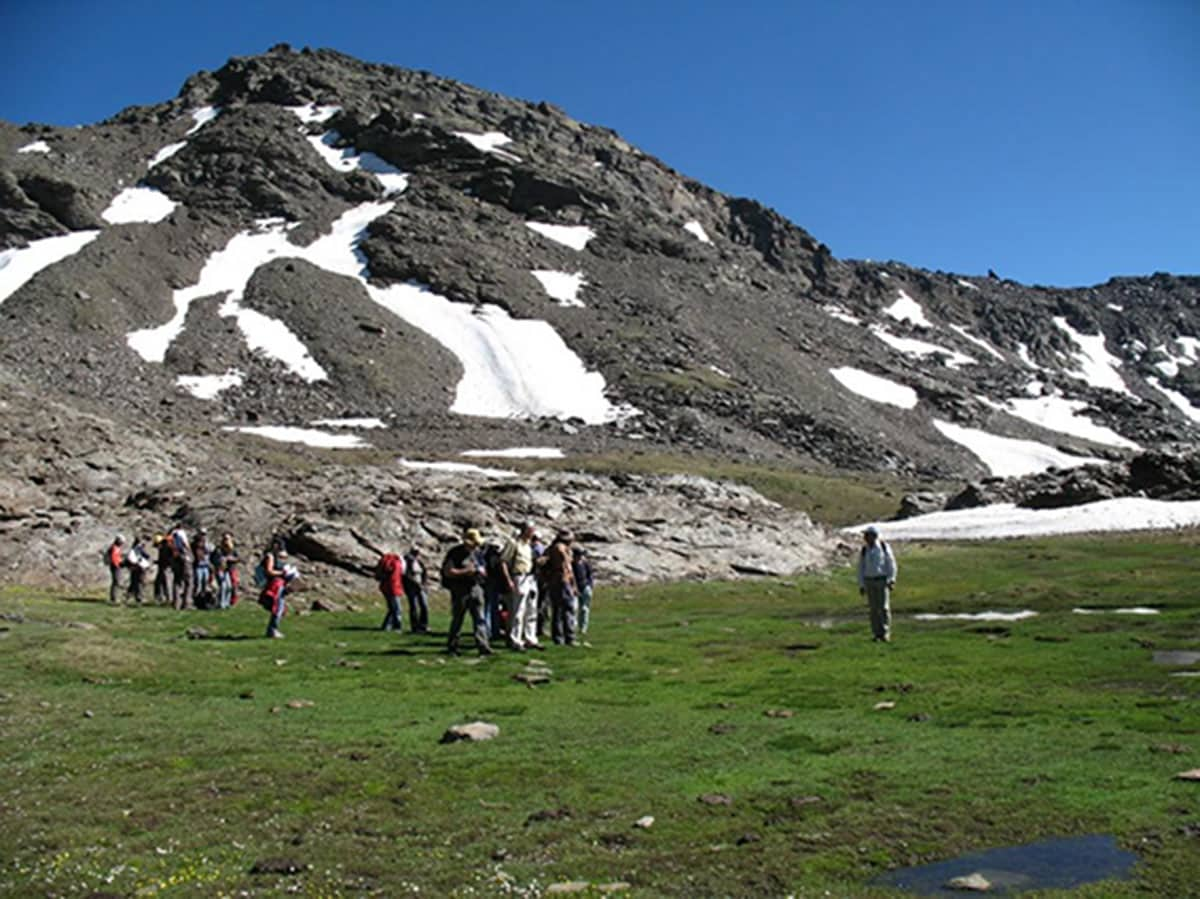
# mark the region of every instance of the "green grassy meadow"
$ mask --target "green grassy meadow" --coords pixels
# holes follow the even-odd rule
[[[569,881],[592,884],[582,895],[675,896],[889,896],[871,880],[890,869],[1045,837],[1109,833],[1142,858],[1131,881],[1087,886],[1073,896],[1194,896],[1200,879],[1200,784],[1173,780],[1177,772],[1200,766],[1200,682],[1152,661],[1153,649],[1200,649],[1200,534],[1173,535],[900,546],[901,584],[895,595],[895,643],[873,644],[850,570],[779,580],[598,588],[588,648],[551,648],[541,654],[445,657],[440,638],[379,633],[383,602],[364,598],[361,613],[288,615],[285,640],[261,640],[265,614],[249,601],[224,614],[108,606],[99,598],[8,588],[0,594],[0,896],[537,896]],[[911,613],[1027,609],[1041,614],[1019,622],[913,621]],[[447,726],[478,719],[499,724],[500,737],[486,743],[438,743]],[[1072,615],[1078,606],[1157,606],[1158,616]],[[553,669],[552,682],[531,688],[513,678],[534,657]],[[432,626],[444,629],[447,614],[439,596]],[[186,639],[195,625],[208,629],[210,639]]]

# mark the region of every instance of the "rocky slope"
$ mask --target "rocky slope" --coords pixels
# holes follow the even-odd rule
[[[61,554],[67,526],[107,531],[134,507],[157,526],[186,484],[193,506],[255,534],[310,518],[337,529],[366,528],[379,537],[445,536],[448,527],[478,515],[506,521],[541,507],[528,497],[473,508],[476,484],[396,470],[394,456],[453,460],[461,450],[550,444],[569,454],[646,446],[896,472],[916,479],[964,479],[1129,455],[1167,442],[1195,440],[1200,413],[1200,278],[1157,275],[1068,290],[838,258],[814,237],[753,199],[727,197],[679,174],[604,128],[580,123],[550,104],[514,100],[431,75],[283,46],[189,78],[176,99],[78,129],[0,123],[0,366],[11,399],[2,411],[10,433],[1,471],[11,499],[8,532]],[[748,568],[780,570],[813,560],[771,555],[740,520],[809,531],[804,521],[783,522],[730,487],[621,485],[545,475],[519,489],[574,497],[557,517],[600,535],[579,511],[606,497],[595,518],[652,520],[647,540],[680,530],[679,518],[647,509],[688,505],[687,490],[717,491],[722,533],[694,533],[683,574],[728,573],[730,558],[706,562],[709,543],[744,549]],[[343,457],[221,430],[366,417],[385,424],[358,437],[374,449]],[[671,573],[612,530],[612,565],[629,576]],[[395,496],[409,511],[388,531],[372,494]],[[268,509],[258,495],[278,477],[289,503]],[[361,490],[351,512],[315,512]],[[78,429],[94,436],[82,445],[49,436]],[[283,475],[266,470],[272,454],[290,459]],[[67,451],[78,463],[59,470],[52,454]]]

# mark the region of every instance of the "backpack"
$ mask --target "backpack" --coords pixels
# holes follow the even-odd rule
[[[495,544],[488,544],[484,550],[483,557],[487,583],[492,586],[497,586],[502,583],[501,578],[502,573],[501,564],[501,547]]]
[[[382,555],[376,567],[376,579],[382,583],[390,581],[398,567],[402,565],[402,561],[397,554],[388,552]]]
[[[253,575],[255,586],[261,589],[266,587],[268,582],[268,578],[264,562],[260,560],[254,570]]]

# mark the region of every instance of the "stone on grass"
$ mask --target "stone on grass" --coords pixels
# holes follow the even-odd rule
[[[627,891],[633,888],[629,882],[621,881],[614,882],[604,883],[595,885],[595,890],[603,894],[607,894]]]
[[[1174,776],[1178,780],[1200,782],[1200,768],[1199,768],[1181,772]]]
[[[989,891],[993,885],[981,874],[977,872],[967,875],[953,878],[946,883],[946,888],[961,891],[973,891],[978,892]]]
[[[481,721],[477,721],[469,723],[451,726],[443,735],[440,742],[444,744],[462,741],[477,742],[491,740],[498,736],[500,731],[497,725]]]
[[[187,639],[192,640],[205,639],[211,636],[209,631],[205,628],[201,626],[195,626],[187,629],[186,634]]]
[[[712,806],[730,806],[733,802],[732,798],[728,795],[716,793],[704,794],[698,797],[698,801],[704,804]]]
[[[313,701],[305,699],[295,699],[287,701],[286,705],[287,707],[293,709],[301,709],[316,706]]]
[[[789,709],[769,709],[764,712],[765,716],[773,718],[791,718],[794,716],[794,712]]]
[[[571,881],[551,884],[545,890],[547,895],[568,894],[579,893],[587,891],[591,885],[589,881]]]
[[[633,826],[640,829],[648,829],[652,827],[655,822],[654,816],[646,815],[635,821]]]
[[[883,701],[876,703],[873,707],[875,711],[893,710],[896,706],[896,702],[892,701]]]

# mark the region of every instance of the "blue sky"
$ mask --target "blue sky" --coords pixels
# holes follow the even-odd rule
[[[68,124],[95,122],[131,104],[168,100],[192,71],[218,68],[228,57],[262,52],[277,42],[332,48],[373,61],[425,69],[506,94],[557,103],[578,119],[608,126],[675,168],[726,193],[755,197],[805,227],[841,257],[888,259],[969,274],[995,271],[1031,284],[1094,284],[1116,274],[1200,273],[1200,3],[1190,0],[847,0],[843,2],[616,0],[302,3],[271,0],[132,2],[128,0],[1,0],[0,17],[0,119]]]

